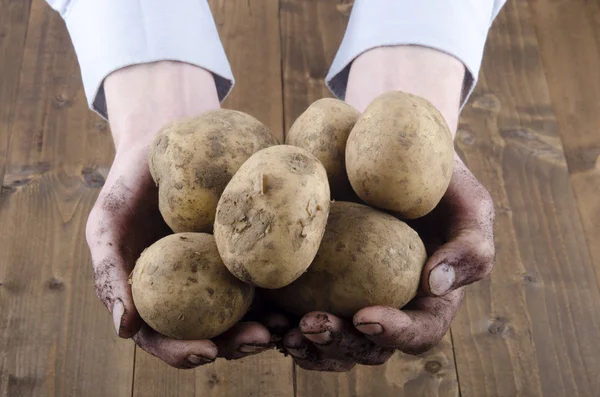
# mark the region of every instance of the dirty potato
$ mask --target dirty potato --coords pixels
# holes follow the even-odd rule
[[[324,232],[330,205],[330,193],[326,172],[319,160],[304,149],[287,145],[280,145],[263,149],[255,154],[243,164],[227,186],[218,204],[214,232],[218,248],[225,265],[239,279],[263,288],[279,288],[289,284],[301,275],[308,267],[316,254]]]
[[[159,189],[159,209],[165,221],[174,232],[211,232],[217,204],[223,190],[235,172],[252,154],[261,149],[278,144],[276,139],[265,126],[253,117],[238,111],[222,109],[207,112],[197,117],[175,122],[165,126],[154,140],[149,151],[149,166],[151,174]]]
[[[454,149],[451,133],[441,113],[426,99],[406,93],[397,91],[381,95],[370,104],[356,123],[349,136],[346,147],[346,164],[348,176],[354,190],[361,199],[371,206],[393,211],[405,219],[415,219],[426,215],[439,203],[449,184],[453,169]]]
[[[369,306],[378,305],[401,308],[415,296],[419,285],[422,270],[427,258],[425,247],[418,234],[405,223],[390,215],[360,204],[337,201],[331,204],[329,220],[321,245],[313,262],[303,275],[287,287],[268,292],[283,308],[301,317],[312,311],[325,311],[341,317],[350,318],[359,310]]]
[[[213,236],[202,233],[180,233],[165,237],[152,245],[142,253],[135,266],[130,279],[134,302],[141,317],[150,327],[162,334],[172,338],[188,340],[210,339],[228,330],[244,316],[249,308],[254,296],[254,287],[241,282],[230,273],[224,265],[219,255]]]
[[[316,101],[307,108],[296,120],[290,129],[286,137],[287,144],[304,148],[320,160],[326,170],[331,190],[332,199],[341,200],[346,200],[354,195],[346,173],[345,160],[346,143],[351,130],[360,116],[359,112],[350,105],[340,100],[331,98],[325,98]]]

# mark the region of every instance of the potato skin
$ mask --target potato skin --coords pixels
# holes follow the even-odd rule
[[[327,228],[317,255],[306,273],[288,287],[268,292],[283,308],[296,315],[302,316],[312,311],[325,311],[344,318],[351,318],[358,310],[370,306],[379,305],[401,308],[415,296],[419,285],[422,269],[427,258],[425,247],[418,234],[406,224],[390,215],[364,205],[353,203],[335,201],[331,206]]]
[[[326,170],[329,181],[332,199],[345,200],[354,195],[346,173],[345,160],[346,141],[360,114],[354,107],[340,100],[331,98],[323,98],[312,103],[296,120],[288,132],[286,139],[286,144],[292,145],[304,148],[320,160]]]
[[[330,193],[325,170],[319,161],[304,149],[287,145],[280,145],[263,149],[255,154],[243,164],[227,186],[218,204],[214,232],[219,252],[227,268],[242,281],[267,289],[283,287],[298,278],[308,267],[316,254],[324,232],[329,211]]]
[[[264,125],[251,116],[234,110],[219,109],[207,112],[197,117],[172,123],[163,128],[153,142],[149,151],[149,166],[151,174],[159,189],[159,209],[167,225],[175,232],[211,232],[218,200],[227,183],[243,163],[254,153],[263,148],[278,144],[277,140]]]
[[[188,340],[210,339],[226,331],[241,319],[249,309],[254,296],[254,287],[243,283],[231,275],[220,259],[213,235],[201,233],[180,233],[164,237],[146,249],[139,258],[130,278],[134,302],[141,317],[148,325],[158,332],[172,338]]]
[[[452,135],[441,113],[428,100],[406,93],[397,91],[384,94],[376,98],[367,108],[352,130],[348,139],[346,149],[346,163],[347,171],[352,187],[359,197],[371,206],[392,211],[404,219],[414,219],[424,216],[436,207],[449,185],[453,169],[454,151]]]

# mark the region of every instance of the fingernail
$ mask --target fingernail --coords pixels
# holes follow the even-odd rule
[[[307,356],[307,354],[306,349],[298,348],[293,348],[285,347],[285,350],[290,354],[295,357],[300,358],[306,358]]]
[[[240,346],[238,350],[243,353],[258,353],[268,349],[273,345],[267,344],[244,344]]]
[[[119,299],[113,304],[112,314],[115,331],[118,337],[120,335],[120,331],[121,327],[122,317],[124,313],[124,306],[121,300]]]
[[[431,271],[429,275],[429,285],[431,293],[435,295],[439,296],[443,295],[448,292],[454,283],[456,278],[455,271],[453,267],[447,264],[440,264]]]
[[[373,336],[383,333],[383,327],[378,323],[364,323],[356,325],[356,328],[362,333],[366,335]]]
[[[189,362],[193,365],[197,366],[198,365],[206,364],[214,362],[214,359],[210,359],[199,355],[193,354],[192,354],[187,357],[188,362]]]
[[[313,342],[317,344],[326,344],[330,342],[331,340],[331,332],[329,331],[323,331],[325,332],[317,333],[304,333],[303,335],[308,339]]]

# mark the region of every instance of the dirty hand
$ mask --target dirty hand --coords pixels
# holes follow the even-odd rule
[[[149,144],[162,125],[173,120],[197,115],[219,106],[213,76],[204,70],[187,64],[171,62],[159,62],[128,67],[113,73],[104,81],[110,123],[116,148],[115,158],[105,183],[89,216],[86,235],[93,262],[96,293],[112,315],[116,332],[122,338],[132,338],[143,349],[177,368],[191,368],[214,361],[217,357],[236,358],[255,353],[270,346],[271,334],[265,326],[257,322],[241,322],[227,333],[213,340],[182,341],[168,338],[154,331],[142,321],[134,305],[128,278],[141,251],[170,232],[158,210],[158,193],[149,171],[147,160]]]
[[[365,308],[356,313],[351,321],[341,319],[331,314],[318,312],[310,313],[301,319],[300,326],[287,333],[283,340],[283,346],[293,357],[298,365],[306,369],[325,371],[348,371],[357,364],[372,365],[382,364],[397,350],[410,354],[417,354],[427,351],[438,343],[447,331],[462,301],[465,286],[486,276],[492,269],[495,253],[493,232],[494,208],[489,194],[457,156],[451,183],[441,202],[431,213],[411,224],[419,233],[427,248],[429,257],[422,274],[421,286],[418,296],[401,310],[379,306]]]

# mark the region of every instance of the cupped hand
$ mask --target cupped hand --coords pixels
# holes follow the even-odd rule
[[[231,359],[244,357],[272,347],[271,334],[265,325],[255,321],[240,322],[229,331],[213,340],[182,341],[169,338],[157,333],[142,321],[135,307],[128,278],[141,252],[147,247],[170,232],[159,213],[157,203],[158,191],[148,171],[147,147],[117,152],[113,165],[98,199],[89,216],[86,233],[93,260],[96,294],[111,313],[117,334],[124,338],[131,338],[143,349],[176,368],[191,368],[214,361],[218,356]]]
[[[272,346],[270,327],[281,323],[280,319],[262,315],[254,318],[250,315],[224,334],[212,340],[176,340],[157,333],[142,321],[135,307],[128,279],[138,257],[145,248],[171,232],[164,222],[158,208],[158,191],[149,172],[147,156],[149,145],[160,128],[171,121],[196,116],[220,106],[213,75],[209,71],[184,62],[161,61],[128,66],[111,73],[104,82],[105,97],[116,153],[110,172],[88,219],[86,235],[92,256],[96,293],[111,314],[117,334],[123,338],[132,338],[138,346],[176,368],[191,368],[214,361],[218,357],[233,359],[256,353]]]
[[[383,364],[397,350],[409,354],[420,354],[437,345],[448,330],[462,302],[465,286],[483,278],[492,271],[495,255],[493,226],[495,214],[492,200],[488,192],[477,180],[460,159],[456,157],[453,175],[446,193],[439,204],[431,213],[409,224],[418,231],[426,246],[429,256],[422,273],[421,287],[417,296],[402,309],[378,306],[365,308],[357,312],[351,321],[342,319],[328,313],[317,312],[309,313],[301,319],[300,326],[288,332],[283,340],[284,348],[301,368],[323,371],[348,371],[357,364],[370,365]]]

